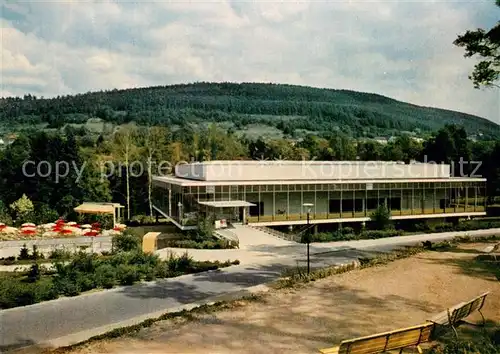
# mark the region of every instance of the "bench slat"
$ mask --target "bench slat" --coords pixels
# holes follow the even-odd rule
[[[421,325],[400,329],[394,331],[381,333],[369,336],[356,338],[341,342],[340,346],[336,347],[321,349],[320,352],[324,354],[371,354],[403,348],[411,346],[416,346],[421,343],[429,340],[434,324],[429,322]]]
[[[319,351],[323,354],[338,354],[339,352],[339,346],[334,347],[321,349]]]
[[[450,325],[454,326],[475,311],[479,311],[482,307],[484,305],[485,299],[489,292],[486,292],[466,302],[462,302],[449,308],[449,309],[438,314],[428,321],[442,325]],[[450,318],[448,318],[448,310],[450,314]],[[449,323],[451,318],[451,323]]]

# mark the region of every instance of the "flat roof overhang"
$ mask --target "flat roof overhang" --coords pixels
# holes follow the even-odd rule
[[[242,207],[255,206],[255,204],[245,201],[237,200],[234,200],[230,201],[198,201],[198,204],[202,205],[209,206],[216,208],[231,207]]]
[[[114,214],[117,208],[121,208],[125,207],[117,203],[84,203],[73,209],[78,213],[95,214]]]
[[[411,178],[403,179],[399,178],[389,179],[343,179],[321,180],[260,180],[244,181],[246,180],[230,181],[205,181],[185,179],[173,176],[153,176],[153,181],[173,184],[181,186],[203,186],[248,185],[296,185],[319,184],[345,184],[368,183],[416,183],[423,182],[427,183],[446,182],[486,182],[487,178],[467,177],[428,178]]]

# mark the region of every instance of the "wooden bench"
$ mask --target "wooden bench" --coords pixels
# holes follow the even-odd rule
[[[412,347],[416,347],[419,353],[423,353],[419,344],[429,341],[434,327],[434,323],[430,322],[412,327],[399,329],[392,331],[342,341],[339,346],[325,349],[319,349],[322,354],[369,354],[390,352],[398,349],[401,354],[404,348]]]
[[[459,324],[463,322],[463,320],[475,311],[478,311],[482,318],[483,323],[483,327],[485,323],[485,319],[483,314],[482,314],[481,310],[484,305],[486,297],[490,292],[486,292],[466,302],[460,303],[440,313],[431,319],[429,321],[438,325],[445,326],[450,326],[453,330],[457,338],[458,335],[455,327]]]

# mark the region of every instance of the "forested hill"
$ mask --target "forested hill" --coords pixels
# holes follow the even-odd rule
[[[278,84],[248,83],[201,83],[94,92],[47,99],[42,99],[29,95],[22,98],[10,98],[0,99],[0,124],[37,124],[48,122],[53,128],[68,123],[83,123],[89,118],[98,117],[118,124],[133,121],[141,124],[181,125],[191,122],[213,121],[218,122],[229,121],[240,127],[252,123],[259,122],[274,126],[291,135],[298,130],[321,132],[340,130],[354,136],[372,136],[419,129],[423,132],[433,131],[447,124],[462,124],[471,135],[481,133],[488,137],[500,137],[500,126],[483,118],[459,112],[418,106],[394,100],[380,95],[344,90],[323,89],[308,87]]]

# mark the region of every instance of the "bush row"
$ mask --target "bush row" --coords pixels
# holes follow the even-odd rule
[[[4,257],[0,258],[0,265],[7,265],[24,264],[29,263],[29,261],[45,260],[45,259],[53,261],[56,260],[68,260],[72,257],[72,253],[68,250],[64,249],[53,249],[46,257],[43,253],[39,252],[36,245],[33,246],[31,253],[25,244],[20,250],[20,254],[16,257],[17,256]]]
[[[203,249],[226,249],[235,248],[228,242],[223,240],[219,240],[215,239],[216,240],[195,241],[197,240],[170,240],[165,242],[166,247],[182,248]]]
[[[365,230],[358,234],[354,233],[353,229],[347,227],[340,230],[333,232],[326,232],[318,233],[311,235],[311,242],[324,242],[343,241],[365,239],[376,239],[380,238],[400,236],[405,233],[401,230]],[[306,242],[303,239],[302,242]]]
[[[61,295],[66,296],[76,296],[82,292],[98,288],[111,288],[117,285],[130,285],[142,280],[150,281],[159,278],[167,278],[181,275],[213,270],[235,264],[239,264],[239,261],[213,262],[196,262],[186,253],[181,256],[170,255],[167,260],[162,260],[156,255],[146,254],[139,250],[124,252],[119,252],[106,257],[80,252],[74,256],[69,262],[63,263],[58,260],[55,264],[55,269],[49,271],[35,263],[28,272],[20,274],[15,273],[0,276],[0,308],[2,309],[31,304],[56,298]]]
[[[483,229],[496,228],[500,228],[500,221],[496,220],[471,220],[467,221],[463,221],[456,224],[452,223],[442,223],[431,225],[433,224],[423,223],[417,225],[416,228],[418,231],[429,232],[441,232],[464,231],[469,231]]]
[[[359,233],[355,233],[353,229],[349,227],[346,227],[333,232],[324,232],[311,235],[311,242],[324,242],[343,241],[365,239],[375,239],[389,237],[401,236],[405,234],[405,230],[398,229],[380,230],[364,230]],[[414,231],[421,232],[430,233],[470,231],[475,230],[495,228],[500,228],[500,220],[471,220],[469,221],[463,221],[459,223],[441,223],[437,224],[421,223],[415,225]]]

